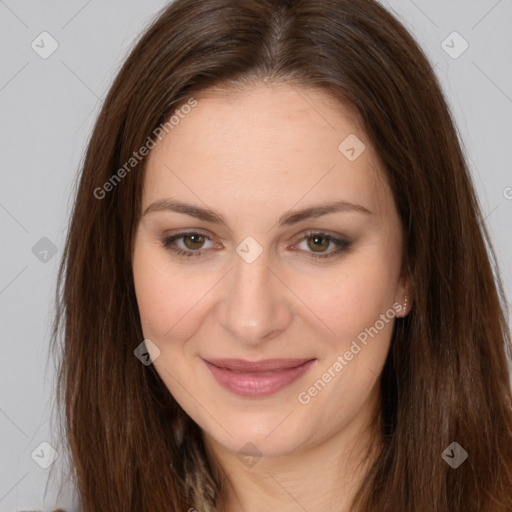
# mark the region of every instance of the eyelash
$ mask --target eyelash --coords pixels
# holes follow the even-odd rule
[[[320,259],[331,258],[350,249],[351,243],[343,239],[336,238],[322,231],[311,231],[305,234],[304,234],[300,241],[315,236],[326,239],[330,242],[334,243],[336,247],[335,249],[325,253],[317,253],[311,252],[311,258]],[[188,232],[184,232],[173,235],[162,240],[162,243],[165,248],[175,253],[179,256],[188,258],[191,257],[199,257],[203,255],[203,253],[209,251],[201,249],[197,251],[189,250],[183,250],[179,248],[172,247],[172,245],[177,239],[181,239],[188,235],[200,235],[211,241],[209,237],[199,232],[192,231]]]

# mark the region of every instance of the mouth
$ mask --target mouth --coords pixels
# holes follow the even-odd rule
[[[248,397],[266,397],[278,392],[289,385],[300,377],[315,363],[316,359],[269,359],[255,362],[239,359],[202,359],[219,384],[236,395]]]

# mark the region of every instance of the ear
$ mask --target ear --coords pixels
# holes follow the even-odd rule
[[[410,279],[405,272],[404,272],[399,281],[396,288],[394,302],[398,303],[398,308],[396,311],[396,317],[402,318],[408,315],[411,310],[414,300],[413,287]]]

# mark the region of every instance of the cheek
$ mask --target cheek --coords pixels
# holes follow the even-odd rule
[[[322,326],[322,331],[327,333],[339,350],[366,329],[374,325],[381,315],[386,313],[393,318],[394,314],[392,307],[398,276],[399,264],[398,255],[394,255],[390,246],[386,252],[380,247],[374,246],[363,255],[355,255],[332,271],[325,271],[324,275],[318,274],[315,279],[302,277],[296,288],[298,297],[305,297],[304,301],[316,316],[316,323]],[[383,335],[390,335],[392,320],[383,327],[378,323]]]
[[[332,337],[334,343],[342,345],[376,322],[392,305],[398,277],[400,254],[391,236],[381,241],[375,241],[364,247],[360,247],[338,265],[318,269],[314,273],[295,271],[285,276],[285,281],[290,284],[299,300],[295,308],[298,315],[300,310],[312,325],[316,324],[325,337]],[[141,239],[136,241],[133,259],[133,274],[137,301],[145,338],[163,341],[167,339],[184,340],[191,338],[208,306],[208,295],[213,288],[220,285],[218,273],[205,271],[197,272],[170,261],[171,256],[158,244]],[[274,300],[279,301],[279,297],[275,295]]]
[[[166,336],[178,337],[185,336],[184,329],[190,321],[191,312],[203,294],[197,286],[198,282],[185,279],[176,271],[176,266],[170,265],[163,250],[150,244],[141,244],[136,246],[133,259],[133,276],[136,295],[143,332],[146,338],[163,341]]]

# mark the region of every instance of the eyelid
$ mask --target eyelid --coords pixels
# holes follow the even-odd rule
[[[313,251],[299,251],[301,252],[305,252],[315,259],[327,259],[331,257],[333,258],[349,250],[353,243],[346,236],[321,229],[310,229],[300,234],[298,242],[293,244],[292,247],[306,240],[313,235],[317,235],[333,243],[335,247],[329,251],[316,253]]]
[[[337,233],[322,229],[308,229],[296,235],[300,241],[309,236],[315,235],[321,235],[327,238],[331,239],[335,239],[348,242],[348,237],[339,233]]]
[[[178,239],[182,239],[188,235],[193,235],[195,234],[204,236],[206,240],[215,243],[214,238],[202,230],[200,229],[195,229],[193,230],[189,230],[172,232],[167,234],[163,237],[162,241],[164,245],[169,244],[173,241]],[[203,248],[195,251],[187,250],[192,253],[198,253],[204,251],[208,251],[210,249],[203,249]]]

